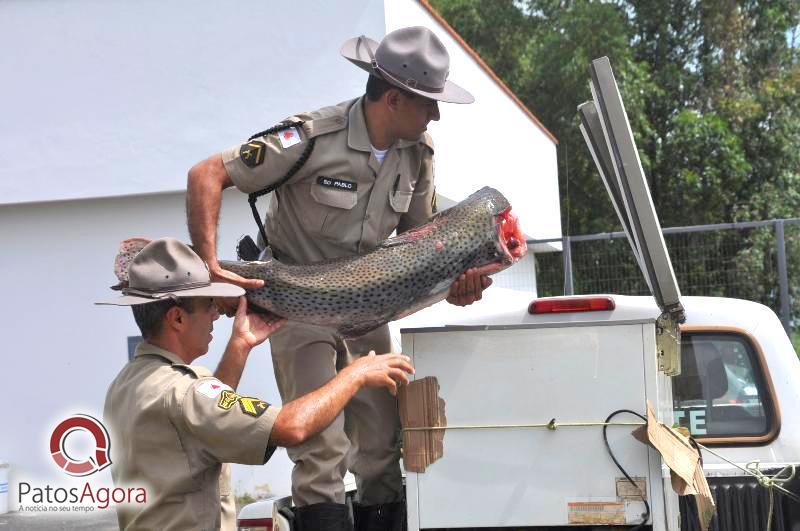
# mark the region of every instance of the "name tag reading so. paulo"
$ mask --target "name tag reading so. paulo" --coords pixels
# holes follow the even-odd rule
[[[317,179],[317,184],[328,187],[336,189],[351,191],[357,191],[357,183],[352,181],[345,180],[340,178],[333,177],[319,176]]]

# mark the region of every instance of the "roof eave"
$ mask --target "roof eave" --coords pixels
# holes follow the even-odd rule
[[[504,83],[484,60],[466,42],[433,7],[427,0],[418,0],[419,4],[437,21],[468,54],[489,76],[516,104],[555,145],[559,143],[557,139],[538,119],[525,105],[508,86]]]

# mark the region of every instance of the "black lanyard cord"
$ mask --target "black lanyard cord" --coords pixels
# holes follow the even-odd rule
[[[284,184],[302,168],[309,158],[314,148],[316,138],[310,138],[303,152],[298,159],[282,178],[270,185],[256,192],[250,193],[248,199],[252,212],[262,238],[266,248],[269,244],[269,242],[263,222],[257,210],[256,203],[258,198],[271,192]],[[250,140],[278,132],[293,127],[299,127],[305,122],[301,121],[294,122],[283,122],[264,131],[258,133],[248,138]]]

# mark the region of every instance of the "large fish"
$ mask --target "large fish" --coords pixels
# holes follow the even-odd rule
[[[220,266],[243,277],[264,279],[264,288],[247,290],[246,297],[251,304],[286,318],[334,328],[345,338],[358,337],[386,323],[413,313],[446,297],[453,282],[469,268],[480,268],[490,274],[507,268],[525,255],[527,247],[517,220],[507,199],[495,189],[484,187],[456,205],[435,215],[428,223],[384,241],[372,251],[364,255],[304,265],[287,265],[276,260],[243,262],[221,261]]]

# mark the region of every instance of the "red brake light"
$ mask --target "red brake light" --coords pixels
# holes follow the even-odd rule
[[[615,309],[615,304],[613,298],[606,296],[593,296],[591,297],[571,297],[561,298],[539,299],[533,301],[530,305],[528,310],[530,314],[539,314],[592,311],[606,311]]]
[[[238,519],[237,524],[237,531],[273,531],[273,522],[271,517],[267,518],[243,519]]]

